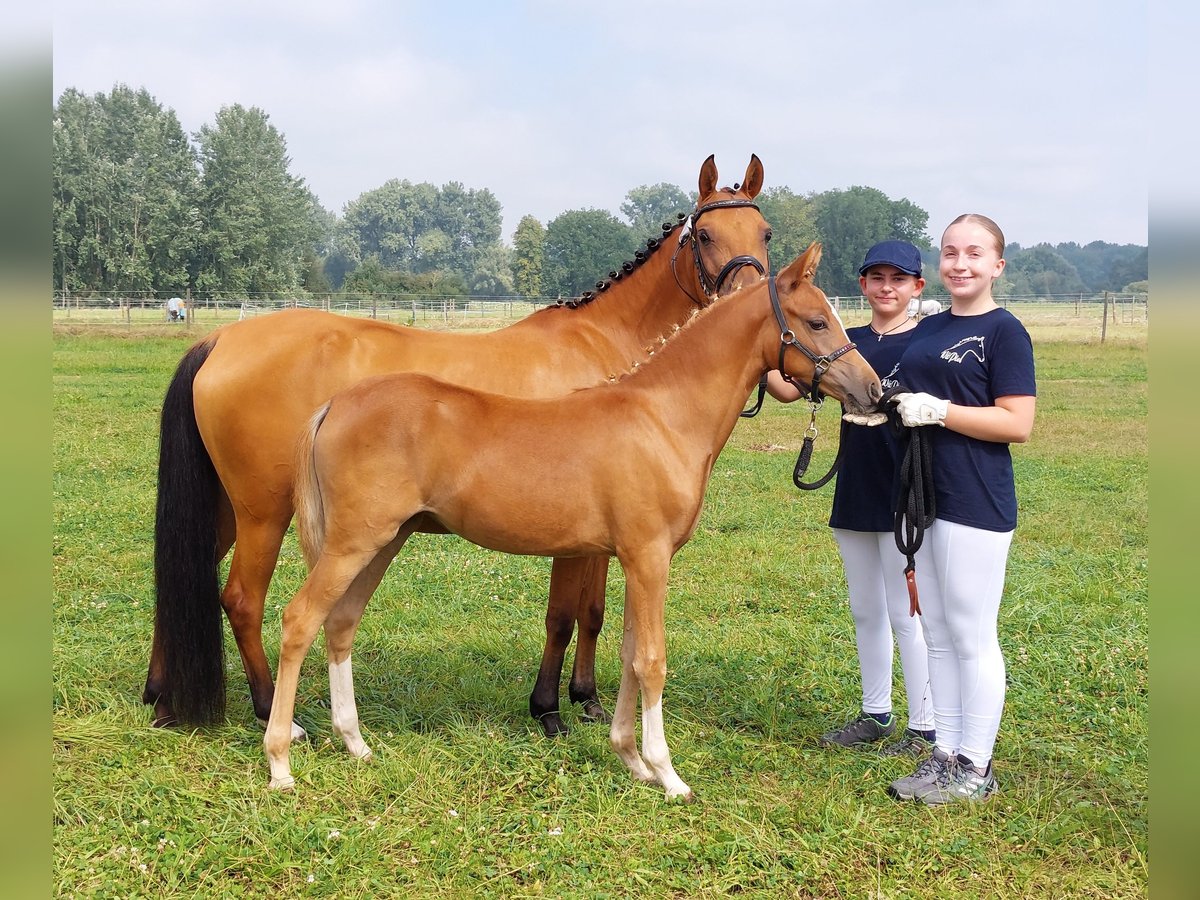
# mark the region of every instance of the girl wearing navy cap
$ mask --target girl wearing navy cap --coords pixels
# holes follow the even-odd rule
[[[894,397],[904,426],[931,427],[936,514],[916,557],[916,575],[926,641],[936,729],[936,746],[914,772],[889,786],[892,796],[938,805],[961,800],[984,800],[998,789],[991,762],[1005,697],[1005,666],[997,636],[998,614],[1010,545],[1016,525],[1017,503],[1009,444],[1027,442],[1032,431],[1037,397],[1031,337],[1018,320],[993,300],[992,285],[1004,270],[1004,235],[988,217],[970,213],[954,220],[942,236],[939,273],[952,298],[949,312],[923,320],[913,332],[899,363],[896,380],[913,392]]]
[[[844,429],[842,459],[835,487],[830,523],[843,561],[855,631],[862,691],[861,711],[847,723],[819,737],[821,746],[865,748],[884,741],[897,730],[892,710],[893,634],[899,650],[908,703],[908,725],[901,739],[883,748],[884,754],[927,754],[934,736],[926,649],[921,627],[910,614],[904,571],[907,562],[896,546],[892,517],[892,484],[895,465],[890,428],[853,426]],[[894,385],[895,368],[911,337],[917,320],[909,315],[910,302],[924,289],[920,251],[907,241],[889,240],[870,247],[860,269],[860,288],[872,310],[871,324],[847,329],[848,336],[881,379],[884,389]],[[799,398],[801,393],[774,370],[768,375],[768,392],[785,403]]]

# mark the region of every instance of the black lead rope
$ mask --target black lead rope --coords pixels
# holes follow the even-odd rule
[[[835,458],[828,472],[820,478],[812,482],[802,482],[802,477],[806,472],[811,460],[817,432],[815,425],[815,417],[816,409],[813,408],[809,426],[805,433],[802,444],[793,473],[793,481],[796,487],[802,490],[815,490],[821,488],[833,478],[839,469],[842,461],[847,432],[848,423],[842,420],[839,435],[839,444]]]
[[[904,455],[898,471],[899,490],[894,511],[894,534],[897,548],[906,558],[907,564],[904,572],[910,599],[910,615],[921,614],[915,576],[915,556],[922,545],[925,531],[933,523],[936,513],[933,473],[932,435],[928,434],[924,426],[907,428],[901,423],[898,411],[893,405],[889,411],[889,425],[898,436],[906,434]],[[891,397],[908,389],[898,386],[885,393],[881,406],[886,406]]]
[[[741,412],[740,417],[752,418],[760,412],[764,401],[766,391],[767,379],[767,373],[763,373],[758,383],[757,398],[754,404]]]

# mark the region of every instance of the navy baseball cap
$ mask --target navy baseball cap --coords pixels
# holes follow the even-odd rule
[[[872,266],[881,265],[890,265],[908,274],[919,277],[922,270],[922,260],[920,252],[913,244],[900,240],[888,240],[876,244],[869,249],[859,270],[860,277]]]

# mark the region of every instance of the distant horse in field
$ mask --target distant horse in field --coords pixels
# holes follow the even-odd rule
[[[674,771],[664,734],[661,702],[666,670],[664,611],[669,563],[695,531],[711,470],[738,419],[747,395],[763,373],[776,367],[792,378],[820,381],[820,390],[843,401],[846,411],[879,421],[880,381],[849,341],[837,314],[811,278],[822,251],[816,243],[774,279],[762,281],[698,313],[632,375],[551,399],[513,398],[413,373],[370,378],[339,394],[314,415],[299,444],[296,489],[297,524],[310,575],[284,612],[276,694],[264,740],[273,789],[293,788],[289,756],[296,693],[302,660],[323,625],[328,653],[332,726],[351,754],[364,759],[372,755],[360,732],[351,668],[351,644],[367,603],[402,544],[416,531],[448,531],[494,551],[558,557],[616,555],[625,573],[626,589],[621,681],[611,727],[611,744],[637,780],[663,785],[668,797],[691,798],[691,790]],[[642,754],[637,749],[633,719],[640,690],[642,707]],[[510,462],[537,454],[537,466],[514,466]]]
[[[291,519],[295,445],[313,411],[341,390],[366,377],[391,372],[417,372],[507,395],[549,397],[621,375],[699,307],[759,280],[766,268],[770,228],[753,202],[763,183],[762,164],[753,155],[741,186],[717,188],[717,168],[711,156],[700,167],[698,207],[681,223],[662,226],[665,233],[582,297],[537,312],[508,327],[484,334],[448,334],[307,310],[286,311],[225,326],[191,348],[180,363],[163,405],[155,541],[156,610],[154,638],[143,701],[154,704],[155,724],[203,725],[225,716],[225,678],[220,610],[224,606],[242,658],[256,714],[264,723],[271,711],[273,684],[262,641],[264,602],[286,530]],[[585,718],[608,720],[596,692],[594,665],[596,640],[602,624],[608,556],[554,560],[546,619],[547,643],[529,707],[549,736],[565,731],[557,710],[564,654],[578,617],[580,627],[569,697],[583,705]],[[218,562],[234,547],[224,591],[219,588]]]

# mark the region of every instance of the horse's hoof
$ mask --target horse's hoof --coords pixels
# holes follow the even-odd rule
[[[281,778],[271,778],[269,785],[269,790],[278,791],[294,791],[295,781],[294,777],[289,775]]]
[[[591,699],[583,702],[583,710],[581,714],[581,719],[588,723],[592,723],[611,724],[611,717],[597,699]]]
[[[569,729],[562,721],[558,713],[547,713],[538,719],[547,738],[554,738],[563,737],[569,734]]]
[[[668,803],[677,804],[692,804],[695,800],[694,792],[689,788],[684,793],[668,793],[666,797]]]

